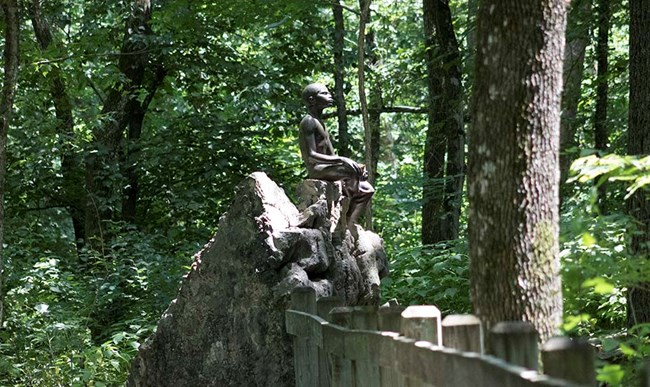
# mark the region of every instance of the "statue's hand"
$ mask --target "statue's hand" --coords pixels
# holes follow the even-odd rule
[[[361,180],[368,180],[369,175],[366,166],[363,164],[359,164],[361,170],[360,175]]]
[[[362,169],[361,165],[350,159],[346,157],[341,157],[342,162],[353,171],[355,175],[359,176],[362,173]]]

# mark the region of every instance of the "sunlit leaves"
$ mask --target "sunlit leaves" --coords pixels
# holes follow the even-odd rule
[[[583,288],[593,288],[593,291],[597,294],[609,294],[613,292],[615,288],[615,286],[607,281],[605,278],[599,277],[586,280],[582,285]]]
[[[637,190],[641,189],[650,184],[650,156],[641,157],[631,156],[621,156],[614,154],[610,154],[602,157],[594,155],[583,157],[578,159],[572,164],[571,169],[575,176],[570,179],[569,182],[577,181],[583,183],[591,181],[597,178],[613,181],[622,181],[628,184],[626,199],[633,195]]]

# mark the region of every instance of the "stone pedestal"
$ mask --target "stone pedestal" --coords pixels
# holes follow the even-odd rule
[[[294,206],[279,187],[264,174],[259,172],[250,175],[238,188],[236,198],[229,210],[220,220],[218,232],[196,256],[190,272],[184,277],[177,296],[162,315],[156,332],[142,345],[134,362],[128,382],[128,386],[293,386],[293,360],[290,340],[284,331],[284,311],[288,307],[290,293],[296,286],[309,286],[315,289],[318,297],[338,295],[349,305],[377,304],[379,300],[379,278],[387,274],[387,263],[382,240],[375,234],[355,225],[350,227],[346,224],[347,200],[342,194],[340,184],[308,179],[298,187],[299,206]]]

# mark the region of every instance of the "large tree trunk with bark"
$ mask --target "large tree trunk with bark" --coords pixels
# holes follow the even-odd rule
[[[429,102],[428,127],[425,148],[424,169],[422,243],[427,244],[458,238],[461,200],[464,177],[464,138],[460,55],[449,6],[446,2],[434,0],[425,0],[423,4],[425,40],[426,44]]]
[[[442,227],[444,215],[443,208],[445,188],[444,179],[444,174],[446,147],[446,140],[443,126],[444,118],[438,105],[432,101],[440,98],[442,87],[442,81],[437,68],[438,53],[435,47],[435,10],[437,0],[423,0],[423,7],[424,29],[425,40],[428,98],[427,111],[428,119],[423,162],[423,173],[422,238],[422,244],[432,244],[446,239],[445,234],[446,230]]]
[[[453,26],[451,11],[447,2],[437,1],[435,5],[435,14],[436,36],[441,53],[441,60],[439,67],[442,78],[442,98],[440,102],[441,114],[444,118],[444,131],[447,142],[447,156],[445,174],[445,196],[443,206],[444,215],[442,228],[446,231],[445,239],[457,239],[459,230],[461,203],[464,179],[465,151],[463,117],[461,59],[458,43]]]
[[[63,74],[58,66],[51,66],[46,76],[48,81],[56,118],[56,130],[61,140],[61,171],[62,179],[60,200],[68,209],[70,213],[78,249],[82,247],[85,236],[84,208],[85,194],[83,188],[84,174],[81,164],[81,157],[74,149],[72,142],[74,138],[74,123],[71,103],[68,94]],[[32,0],[30,7],[30,16],[36,39],[41,50],[46,51],[52,43],[52,34],[48,20],[42,13],[40,0]]]
[[[4,275],[4,231],[5,217],[4,206],[6,171],[7,171],[7,136],[12,114],[15,94],[19,63],[19,14],[17,0],[2,0],[1,5],[4,22],[4,49],[3,53],[4,67],[4,74],[2,88],[2,93],[0,96],[0,327],[3,321],[4,289],[3,283]]]
[[[562,110],[560,130],[560,176],[561,187],[566,182],[571,164],[577,153],[576,131],[578,127],[577,117],[578,107],[582,90],[581,86],[583,77],[585,54],[586,48],[589,44],[591,30],[589,21],[591,16],[592,0],[578,0],[572,2],[568,15],[565,52],[563,66],[563,80],[564,87],[562,97]]]
[[[628,139],[628,154],[641,156],[650,154],[650,17],[650,8],[645,0],[630,0],[630,42],[629,46],[630,72],[629,118]],[[638,221],[638,233],[632,236],[631,250],[641,259],[650,259],[650,202],[647,191],[639,190],[630,200],[628,204],[629,213]],[[628,291],[628,325],[650,322],[650,282],[632,285]]]
[[[558,223],[560,94],[562,89],[562,65],[566,12],[564,0],[505,1],[483,0],[479,4],[477,35],[478,39],[473,104],[473,128],[471,133],[468,184],[470,207],[469,233],[471,294],[474,311],[489,328],[498,321],[517,320],[529,321],[536,327],[543,342],[556,332],[562,317],[562,300],[559,270]]]

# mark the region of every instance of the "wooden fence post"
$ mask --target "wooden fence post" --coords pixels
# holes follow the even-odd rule
[[[324,387],[329,387],[331,384],[331,368],[329,362],[329,357],[327,352],[323,348],[319,348],[318,352],[319,372],[319,386]],[[338,296],[334,296],[330,297],[322,297],[317,300],[317,315],[323,319],[328,320],[330,311],[334,308],[342,306],[344,302],[343,298]]]
[[[417,305],[419,306],[408,306],[402,313],[402,319],[400,329],[400,333],[404,336],[418,340],[423,340],[428,341],[436,345],[442,345],[441,313],[437,307],[431,306]]]
[[[371,350],[371,341],[376,337],[367,333],[358,332],[350,335],[350,347],[346,342],[346,351],[350,348],[354,348],[355,355],[352,362],[352,367],[354,380],[357,387],[374,387],[378,386],[380,382],[379,363],[379,354]],[[356,330],[377,331],[377,308],[372,306],[359,306],[352,309],[351,328]]]
[[[594,361],[595,353],[594,349],[587,341],[581,340],[574,340],[570,338],[557,336],[552,338],[544,344],[542,351],[542,363],[544,370],[544,374],[554,377],[592,386],[596,385],[595,368]]]
[[[423,384],[419,379],[409,378],[408,375],[416,360],[411,357],[415,351],[412,350],[417,339],[410,338],[401,335],[394,338],[394,344],[396,359],[395,357],[396,367],[398,371],[398,382],[396,385],[401,387],[406,386],[410,387],[413,386],[419,386]]]
[[[433,306],[409,306],[403,311],[400,332],[401,334],[411,339],[428,341],[435,345],[442,345],[441,313],[437,307]],[[405,381],[406,386],[411,387],[428,386],[418,379],[407,377]]]
[[[483,353],[483,334],[481,321],[475,315],[449,315],[442,320],[443,342],[444,346],[466,352],[472,352]]]
[[[538,347],[538,334],[533,325],[528,322],[520,321],[498,322],[491,331],[490,338],[490,349],[493,355],[504,360],[509,363],[525,367],[534,370],[538,370],[538,358],[539,354]]]
[[[403,377],[399,374],[396,361],[395,342],[394,338],[397,337],[401,323],[401,314],[406,308],[402,306],[381,306],[378,311],[378,326],[380,331],[382,331],[382,338],[379,356],[380,358],[380,375],[381,381],[380,385],[383,387],[402,387]]]
[[[377,308],[372,306],[358,306],[352,308],[351,328],[359,330],[378,330],[378,325]]]
[[[378,322],[379,330],[383,331],[400,332],[401,316],[402,312],[406,309],[402,306],[383,306],[378,309]]]
[[[330,353],[329,355],[331,374],[330,374],[331,386],[336,387],[346,387],[353,386],[352,371],[352,365],[350,360],[345,358],[344,352],[345,346],[343,342],[342,343],[339,353]],[[351,327],[352,307],[335,307],[330,311],[328,320],[332,323],[345,328]]]
[[[301,337],[295,336],[293,340],[294,342],[294,362],[296,387],[310,387],[317,386],[318,380],[318,349],[309,337]],[[316,303],[315,290],[310,287],[296,287],[291,294],[291,309],[316,315]]]

